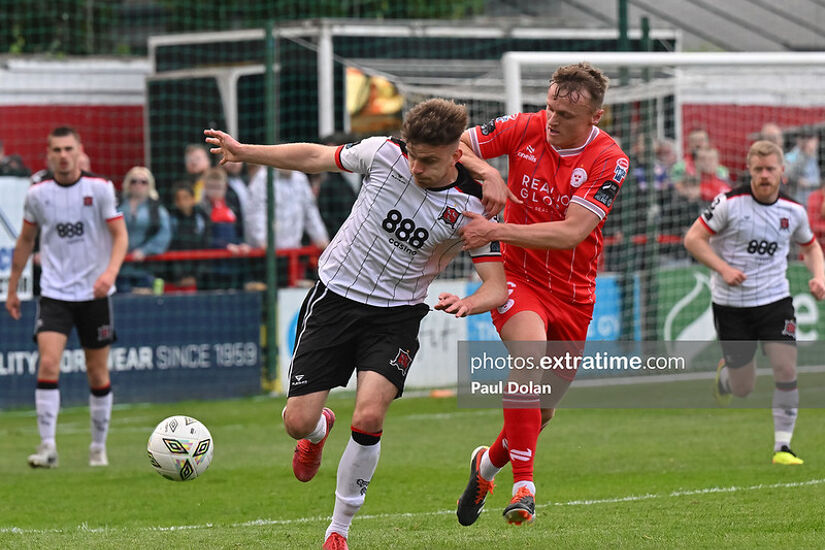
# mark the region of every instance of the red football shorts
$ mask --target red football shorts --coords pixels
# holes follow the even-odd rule
[[[501,333],[502,327],[516,314],[523,311],[530,311],[539,315],[543,322],[548,341],[577,342],[585,342],[589,325],[592,319],[593,304],[575,304],[560,300],[557,296],[548,290],[522,280],[508,277],[507,281],[509,296],[508,301],[502,306],[491,311],[492,320],[498,332]],[[555,373],[564,379],[571,380],[575,377],[576,371],[570,371],[569,375],[563,372]]]

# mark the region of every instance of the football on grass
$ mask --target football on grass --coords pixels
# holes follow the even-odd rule
[[[198,477],[204,473],[210,464],[213,456],[214,446],[211,435],[206,426],[194,418],[182,415],[175,415],[167,418],[160,422],[149,437],[147,450],[149,459],[152,465],[159,474],[168,479],[176,481],[187,481]]]

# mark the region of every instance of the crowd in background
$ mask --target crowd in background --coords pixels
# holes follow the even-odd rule
[[[678,158],[675,141],[668,139],[652,139],[653,155],[647,155],[646,141],[641,134],[631,147],[631,172],[640,192],[653,199],[646,209],[640,210],[638,202],[630,205],[636,211],[645,211],[649,214],[627,224],[621,210],[629,208],[626,191],[605,224],[605,235],[615,243],[625,240],[625,227],[630,227],[637,233],[645,233],[649,220],[657,229],[659,244],[659,265],[675,266],[694,262],[680,242],[686,231],[718,194],[750,183],[750,176],[746,169],[739,170],[738,177],[729,168],[721,164],[719,150],[714,146],[706,129],[697,127],[689,130],[686,138],[683,158]],[[821,244],[825,244],[825,195],[822,188],[824,182],[820,176],[819,139],[817,131],[810,127],[799,128],[788,138],[778,124],[770,122],[763,125],[759,134],[750,137],[754,140],[763,139],[778,144],[785,152],[785,174],[782,192],[806,207],[812,228]],[[621,254],[607,248],[605,270],[621,270],[623,259]],[[648,166],[653,158],[653,167]]]
[[[151,170],[142,166],[131,167],[119,184],[119,206],[124,215],[129,235],[129,256],[118,277],[117,286],[121,292],[156,292],[159,282],[165,289],[180,291],[245,288],[258,290],[264,288],[264,262],[259,258],[247,258],[251,250],[267,247],[267,170],[259,166],[234,163],[217,166],[204,144],[189,144],[183,150],[181,176],[174,183],[157,182]],[[273,181],[276,210],[276,249],[296,249],[309,244],[322,251],[350,212],[360,186],[360,179],[337,173],[307,175],[302,173],[274,170]],[[18,155],[5,155],[0,141],[0,175],[30,177],[34,184],[51,175],[48,166],[32,175]],[[236,258],[204,260],[146,261],[149,257],[172,251],[186,251],[221,248]],[[287,260],[278,259],[278,286],[288,285]],[[327,144],[345,143],[353,139],[341,133],[325,140]],[[83,154],[82,170],[92,172],[89,157]],[[311,258],[304,258],[301,267],[311,268]]]
[[[264,268],[261,259],[244,258],[253,249],[267,248],[267,171],[259,166],[230,163],[217,167],[204,144],[189,144],[182,150],[182,173],[176,182],[157,182],[148,167],[135,166],[126,173],[120,185],[120,206],[128,226],[130,262],[124,264],[117,282],[120,291],[148,292],[157,289],[158,280],[169,290],[264,288]],[[626,191],[603,229],[607,240],[604,269],[613,271],[622,269],[622,252],[613,245],[636,233],[645,233],[647,224],[652,222],[660,238],[658,265],[678,265],[692,262],[681,243],[682,236],[717,194],[749,182],[749,174],[743,169],[736,178],[720,161],[720,154],[704,128],[693,128],[687,134],[682,158],[678,157],[676,143],[670,139],[647,140],[640,134],[631,146],[631,176],[639,195],[646,194],[646,216],[628,221],[622,209],[641,211],[637,203],[629,204]],[[309,244],[322,251],[349,214],[361,186],[359,177],[345,173],[307,174],[275,170],[273,177],[276,212],[276,249],[296,249]],[[766,123],[753,139],[768,139],[786,150],[784,193],[807,207],[810,223],[817,238],[825,246],[825,195],[820,174],[819,138],[815,128],[803,127],[786,136],[779,124]],[[203,261],[183,259],[166,262],[144,261],[148,257],[170,251],[184,251],[201,249],[223,249],[240,258]],[[37,182],[50,174],[47,168],[31,174],[18,154],[6,154],[0,140],[0,175],[26,176]],[[335,145],[354,141],[352,136],[337,133],[322,140],[324,144]],[[286,258],[278,258],[278,280],[282,287],[288,283]],[[82,154],[82,169],[91,171],[91,159]],[[169,199],[164,203],[157,189],[162,185]],[[653,155],[647,155],[647,143],[653,146]],[[312,267],[305,260],[301,267]]]

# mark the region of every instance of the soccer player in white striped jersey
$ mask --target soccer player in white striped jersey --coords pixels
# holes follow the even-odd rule
[[[90,388],[89,397],[92,439],[89,455],[90,466],[108,466],[106,443],[113,401],[108,365],[109,348],[116,337],[110,299],[115,290],[114,283],[128,248],[128,236],[122,214],[117,210],[114,188],[111,182],[83,171],[80,166],[82,146],[79,136],[71,127],[57,127],[48,136],[47,163],[53,173],[30,188],[25,199],[23,227],[15,245],[5,308],[15,320],[21,316],[17,285],[39,230],[42,269],[41,290],[34,331],[40,357],[35,394],[37,417],[41,443],[36,452],[27,458],[31,467],[53,468],[59,464],[55,437],[60,398],[58,386],[61,358],[70,332],[75,326],[85,354],[87,376]]]
[[[346,548],[349,526],[362,503],[378,461],[383,422],[390,403],[402,394],[404,382],[418,347],[419,322],[430,310],[424,302],[429,284],[463,248],[459,230],[469,221],[468,211],[480,215],[485,212],[482,188],[460,163],[459,140],[469,120],[465,108],[438,98],[418,104],[406,115],[402,129],[403,140],[377,136],[339,147],[302,143],[267,146],[240,144],[227,134],[214,130],[205,130],[212,153],[223,153],[222,162],[240,161],[305,172],[349,171],[364,174],[363,185],[351,213],[319,260],[319,282],[310,290],[302,308],[290,374],[289,396],[282,416],[288,434],[298,440],[292,466],[297,479],[309,482],[320,466],[322,447],[336,417],[325,405],[330,388],[346,385],[353,371],[357,370],[357,392],[350,439],[339,463],[333,519],[325,535],[324,549]],[[442,293],[434,307],[459,317],[485,312],[506,302],[508,289],[497,241],[469,251],[483,284],[471,296],[463,297]],[[490,210],[500,209],[508,193],[500,188]]]
[[[800,245],[805,264],[813,277],[809,280],[810,293],[818,300],[825,298],[825,264],[821,247],[811,231],[805,208],[779,190],[784,171],[783,153],[779,145],[766,141],[756,141],[749,149],[747,160],[751,184],[717,196],[686,234],[684,243],[688,251],[700,262],[712,269],[711,290],[714,319],[724,358],[719,364],[713,390],[719,404],[727,404],[732,396],[745,397],[755,388],[754,353],[760,340],[773,370],[775,385],[772,404],[775,433],[773,463],[787,465],[804,463],[789,449],[798,411],[796,321],[786,273],[791,240]]]

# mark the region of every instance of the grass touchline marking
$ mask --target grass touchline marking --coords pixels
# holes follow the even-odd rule
[[[698,489],[672,491],[668,493],[635,495],[609,498],[576,500],[563,502],[538,504],[535,508],[545,508],[559,506],[583,506],[640,501],[661,498],[670,498],[708,494],[742,492],[769,489],[806,487],[825,483],[825,478],[796,482],[787,482],[746,486],[714,487]],[[273,526],[329,521],[331,516],[316,516],[311,517],[277,520],[279,519],[258,519],[224,525],[209,523],[194,525],[140,527],[136,530],[169,532],[227,527],[234,528],[240,527]],[[355,517],[355,521],[364,521],[376,519],[406,518],[454,514],[456,510],[441,510],[429,512],[370,514]],[[16,527],[0,527],[0,533],[23,534],[67,533],[73,531],[66,529],[24,529]],[[84,522],[76,528],[80,532],[101,533],[110,531],[127,530],[124,528],[91,528]]]

